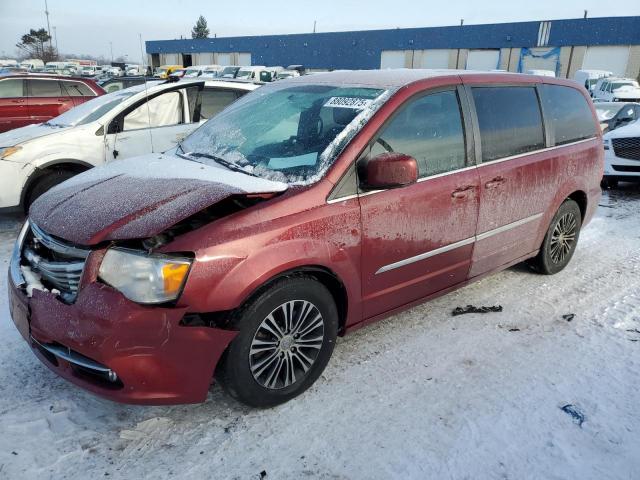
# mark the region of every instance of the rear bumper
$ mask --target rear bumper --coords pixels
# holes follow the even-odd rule
[[[188,327],[179,325],[186,309],[175,308],[146,307],[131,302],[109,286],[93,282],[81,289],[74,305],[67,305],[48,292],[34,290],[33,297],[29,298],[9,280],[9,305],[13,321],[38,358],[53,371],[69,381],[97,395],[122,403],[159,405],[203,402],[206,398],[216,365],[222,354],[237,332],[205,327]]]

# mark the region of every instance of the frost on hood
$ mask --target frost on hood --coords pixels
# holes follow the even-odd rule
[[[262,87],[235,103],[190,136],[183,142],[178,151],[200,162],[213,165],[217,160],[232,163],[233,167],[264,179],[295,185],[309,185],[319,180],[347,145],[395,90],[345,85],[338,86],[318,84],[292,86],[291,85]]]

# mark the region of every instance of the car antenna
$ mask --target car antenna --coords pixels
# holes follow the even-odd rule
[[[144,77],[144,83],[146,102],[145,101],[147,111],[148,119],[148,129],[150,139],[151,147],[151,152],[154,153],[153,137],[150,112],[148,91],[146,70],[145,68]],[[145,62],[143,46],[141,33],[139,33],[139,39],[141,54],[141,64],[144,68],[146,62]]]

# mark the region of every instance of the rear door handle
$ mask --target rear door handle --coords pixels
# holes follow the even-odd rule
[[[505,183],[506,179],[500,176],[498,176],[485,183],[485,188],[490,189],[495,188]]]
[[[457,198],[459,199],[468,197],[471,192],[475,189],[475,186],[471,185],[467,185],[469,186],[462,187],[457,189],[453,191],[451,195],[453,198]]]
[[[15,99],[11,100],[11,103],[23,103],[26,101],[23,99]]]

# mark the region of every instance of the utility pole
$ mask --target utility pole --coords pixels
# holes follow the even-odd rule
[[[50,40],[50,47],[53,48],[53,46],[51,36],[51,32],[49,20],[49,13],[48,9],[47,0],[45,0],[45,13],[47,20],[47,32],[50,37],[49,42]]]
[[[314,19],[313,33],[316,33],[316,25],[317,21],[315,20]]]
[[[56,54],[58,53],[57,35],[56,26],[53,26],[54,38]]]
[[[460,26],[463,26],[464,23],[464,19],[461,19],[460,22]]]
[[[113,54],[113,50],[112,43],[111,41],[109,43],[110,47],[111,59],[112,64],[114,60]]]
[[[587,19],[588,14],[588,10],[584,10],[584,17],[582,18]]]

